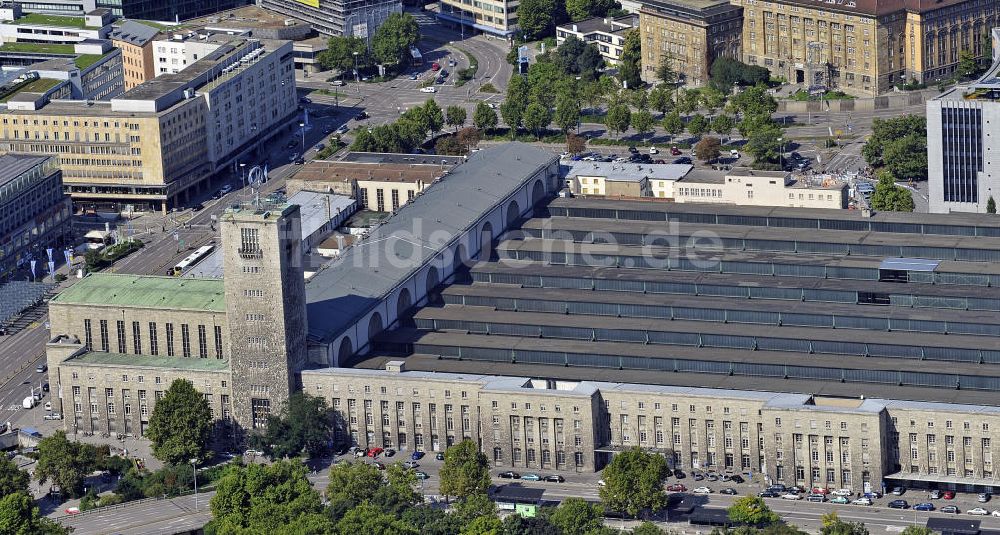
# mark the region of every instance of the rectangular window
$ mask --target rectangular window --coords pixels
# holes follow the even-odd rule
[[[270,400],[257,398],[252,398],[251,402],[252,416],[252,424],[254,429],[262,429],[266,427],[267,422],[267,418],[270,412]]]
[[[399,191],[394,188],[391,192],[392,210],[395,211],[399,208]]]
[[[187,358],[191,356],[190,337],[189,328],[188,324],[181,324],[182,351],[182,355]]]
[[[149,332],[150,354],[154,356],[158,356],[158,344],[156,322],[149,322]]]
[[[110,351],[109,343],[109,339],[108,324],[107,320],[100,320],[101,351],[106,352]]]
[[[222,359],[223,356],[222,330],[221,326],[215,326],[214,329],[215,355],[217,359]]]
[[[377,202],[377,211],[384,212],[385,210],[384,194],[383,189],[379,188],[376,190]]]
[[[208,355],[207,338],[205,325],[198,325],[198,332],[199,354],[199,358],[207,358]]]
[[[132,321],[132,332],[133,340],[134,354],[138,355],[142,355],[141,334],[141,329],[140,322],[136,321]]]
[[[91,350],[93,349],[92,333],[91,320],[86,318],[84,321],[85,341],[85,345],[86,349]]]
[[[118,352],[123,354],[126,353],[126,343],[125,326],[125,322],[121,320],[116,321],[117,333],[117,342]]]
[[[167,356],[175,357],[174,338],[174,327],[172,323],[166,323],[165,327],[165,331],[167,352]]]

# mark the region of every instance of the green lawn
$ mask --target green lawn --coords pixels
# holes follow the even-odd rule
[[[32,53],[59,54],[74,54],[74,45],[70,44],[53,44],[31,43],[4,43],[0,48],[0,52],[19,52]]]
[[[141,24],[147,26],[163,31],[179,30],[185,27],[182,25],[174,25],[157,22],[135,19],[121,19],[119,22],[123,23],[127,20],[131,20]]]
[[[23,85],[0,98],[0,102],[6,102],[15,95],[22,92],[43,93],[60,83],[60,80],[41,78]]]
[[[98,54],[82,54],[77,56],[74,61],[77,67],[82,70],[92,65],[105,56]]]
[[[30,13],[24,15],[11,23],[16,24],[21,24],[44,25],[51,26],[68,27],[81,29],[88,28],[83,17],[76,17],[38,14],[34,13]]]

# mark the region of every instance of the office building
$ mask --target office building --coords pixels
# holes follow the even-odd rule
[[[158,29],[132,21],[127,21],[112,32],[110,36],[115,47],[121,49],[123,65],[125,90],[129,90],[146,81],[152,79],[155,75],[155,68],[153,54],[153,42],[159,33]]]
[[[561,45],[567,37],[572,36],[586,43],[594,43],[598,49],[608,65],[616,65],[620,58],[623,48],[626,33],[638,25],[638,15],[629,15],[621,18],[594,18],[574,23],[557,26],[556,31],[557,43]]]
[[[32,258],[38,262],[38,273],[47,272],[43,267],[48,260],[46,249],[52,247],[61,255],[61,246],[68,245],[65,241],[70,231],[71,203],[64,193],[57,159],[53,157],[7,154],[0,157],[0,233],[0,278],[5,278]]]
[[[997,55],[992,67],[974,83],[954,87],[927,102],[928,160],[928,186],[929,210],[934,213],[957,212],[972,212],[985,213],[991,197],[996,202],[1000,201],[1000,162],[996,155],[1000,148],[997,136],[990,136],[990,125],[1000,124],[1000,55]],[[994,29],[993,35],[996,42],[1000,42],[1000,29]]]
[[[895,85],[913,81],[927,83],[946,78],[955,72],[961,51],[970,51],[981,59],[989,56],[985,38],[990,28],[996,25],[999,6],[994,2],[975,0],[949,0],[941,2],[846,2],[831,4],[808,3],[796,0],[761,2],[750,0],[732,0],[744,8],[743,55],[747,63],[767,67],[774,75],[794,83],[838,89],[858,96],[872,96],[891,90]]]
[[[233,162],[274,136],[298,113],[290,42],[249,39],[233,35],[230,41],[176,74],[164,74],[106,102],[50,100],[44,98],[9,102],[7,110],[0,114],[4,129],[0,144],[3,151],[59,154],[64,184],[77,205],[86,209],[110,209],[118,212],[126,203],[138,210],[162,210],[187,202],[193,191],[205,192],[213,175],[231,169]]]
[[[402,13],[402,4],[400,0],[260,0],[258,5],[268,10],[303,21],[321,34],[329,36],[352,36],[370,39],[382,23],[391,13]]]
[[[50,16],[35,14],[25,14],[22,10],[22,4],[14,4],[0,5],[0,41],[5,43],[22,42],[46,44],[73,44],[81,41],[106,38],[112,29],[113,17],[108,9],[96,9],[83,16]]]
[[[458,0],[442,0],[438,5],[437,17],[441,20],[464,28],[470,35],[477,32],[483,32],[503,37],[511,37],[517,29],[517,9],[519,5],[519,0],[484,0],[477,3],[469,3]]]
[[[639,26],[641,30],[642,65],[642,79],[648,82],[657,82],[656,70],[665,57],[669,57],[674,70],[682,81],[689,85],[702,85],[707,83],[711,64],[718,57],[739,58],[741,33],[743,27],[743,9],[724,0],[652,0],[644,3],[639,12]]]
[[[224,32],[216,32],[205,30],[197,31],[179,31],[166,34],[153,41],[151,46],[153,59],[154,75],[158,76],[169,73],[175,74],[210,54],[220,47],[232,41],[234,36]]]

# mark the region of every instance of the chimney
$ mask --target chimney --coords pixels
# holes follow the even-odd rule
[[[573,32],[576,33],[578,32],[578,26],[577,24],[573,24],[572,27]]]

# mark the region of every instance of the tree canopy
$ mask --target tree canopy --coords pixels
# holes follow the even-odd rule
[[[877,172],[877,176],[878,180],[871,198],[871,208],[877,211],[891,211],[912,212],[914,208],[914,204],[911,192],[901,187],[895,185],[894,176],[888,171],[883,169]]]
[[[755,496],[746,496],[736,499],[727,511],[729,519],[733,522],[739,524],[744,524],[756,526],[773,523],[779,521],[779,516],[775,513],[767,506],[762,498]]]
[[[496,111],[484,102],[481,101],[477,103],[473,116],[473,124],[481,131],[485,132],[496,128],[498,121]]]
[[[550,522],[559,529],[562,535],[585,535],[603,525],[603,509],[598,505],[589,503],[581,498],[571,497],[562,501],[558,507],[554,508],[549,515]]]
[[[604,66],[604,60],[595,43],[587,43],[572,35],[566,38],[552,53],[551,57],[552,61],[565,75],[579,75],[589,80],[596,78],[597,71]]]
[[[28,472],[19,469],[15,463],[4,455],[0,457],[0,496],[11,494],[18,492],[27,492],[30,478]]]
[[[709,162],[718,158],[721,153],[721,143],[719,139],[715,137],[707,136],[709,137],[703,137],[694,147],[696,157],[703,162]]]
[[[41,516],[39,509],[35,504],[33,499],[24,490],[0,496],[0,535],[62,535],[69,534],[71,530],[48,518]]]
[[[903,180],[926,180],[928,175],[927,144],[926,136],[912,133],[900,138],[890,140],[884,144],[882,158],[886,168],[896,177]]]
[[[717,89],[727,93],[733,90],[734,85],[751,86],[769,82],[770,74],[766,67],[749,65],[732,58],[721,57],[714,60],[710,69],[710,84]]]
[[[619,79],[630,89],[641,87],[641,58],[642,60],[640,35],[638,29],[633,29],[626,32],[621,56],[619,60],[618,73]]]
[[[911,135],[925,139],[927,134],[926,119],[923,115],[904,115],[887,119],[875,118],[872,124],[872,132],[862,150],[862,155],[870,166],[880,166],[885,164],[884,157],[885,148],[895,140],[899,140]]]
[[[445,111],[446,117],[445,122],[450,126],[454,126],[457,132],[459,127],[463,126],[467,119],[467,112],[464,107],[455,105],[449,105]]]
[[[445,453],[445,460],[440,472],[440,491],[442,495],[463,498],[473,494],[485,493],[490,486],[489,462],[486,456],[479,450],[477,443],[467,439],[448,448]]]
[[[518,26],[523,36],[527,40],[539,39],[554,34],[555,26],[563,20],[565,15],[565,3],[555,0],[522,0],[518,8]]]
[[[159,459],[169,464],[186,464],[193,458],[203,461],[208,459],[211,454],[209,444],[212,428],[212,415],[208,403],[189,380],[176,379],[154,407],[146,434],[152,443],[153,454]]]
[[[278,414],[268,415],[266,432],[255,442],[270,456],[277,458],[297,456],[304,451],[311,457],[317,457],[326,451],[331,438],[332,416],[325,399],[300,392],[296,392],[291,395]]]
[[[71,497],[79,497],[83,495],[86,475],[92,471],[96,465],[97,455],[95,446],[69,440],[63,430],[58,430],[51,436],[43,438],[38,445],[38,461],[34,474],[36,480],[43,483],[49,480],[59,486],[62,491]]]
[[[317,56],[317,60],[324,69],[331,70],[339,70],[343,72],[350,72],[355,65],[364,66],[367,61],[367,46],[364,38],[338,36],[329,38],[327,48]]]
[[[618,453],[613,457],[611,462],[604,470],[604,480],[606,484],[599,491],[602,502],[608,510],[624,512],[636,517],[642,511],[656,511],[665,507],[667,498],[662,484],[667,475],[667,466],[665,458],[661,455],[646,452],[637,446]]]
[[[408,62],[410,48],[416,45],[420,37],[418,24],[412,15],[405,13],[391,13],[378,28],[371,40],[372,53],[377,61],[388,66],[394,66]]]

